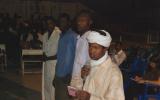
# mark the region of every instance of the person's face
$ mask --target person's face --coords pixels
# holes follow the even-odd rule
[[[59,22],[60,28],[62,31],[66,30],[69,26],[69,20],[68,20],[65,18],[60,18]]]
[[[79,33],[82,34],[86,31],[89,30],[91,23],[92,25],[91,19],[87,16],[79,16],[77,19],[77,28]]]
[[[115,49],[116,47],[117,52],[118,51],[122,48],[120,44],[116,44]]]
[[[89,55],[92,60],[97,60],[104,56],[107,50],[108,49],[96,43],[89,43]]]
[[[150,64],[150,66],[152,69],[156,68],[156,63],[152,62],[148,63]]]
[[[53,21],[51,20],[47,20],[47,22],[48,30],[52,31],[54,29],[55,25]]]

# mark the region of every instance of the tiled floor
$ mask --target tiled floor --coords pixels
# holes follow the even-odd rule
[[[10,70],[4,73],[0,73],[0,100],[41,100],[41,74],[26,74],[23,76],[15,70]]]

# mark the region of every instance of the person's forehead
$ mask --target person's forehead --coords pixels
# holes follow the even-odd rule
[[[59,21],[68,21],[67,18],[63,17],[62,18],[61,17]]]
[[[79,15],[77,19],[79,20],[80,19],[85,19],[89,20],[91,18],[89,16],[85,15],[80,15],[80,17]]]
[[[93,46],[100,47],[104,47],[100,45],[101,44],[95,43],[89,43],[89,46]]]

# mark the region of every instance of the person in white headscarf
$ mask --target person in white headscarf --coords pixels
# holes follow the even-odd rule
[[[88,36],[87,38],[89,43],[89,55],[91,59],[90,62],[90,67],[91,65],[90,71],[84,83],[83,89],[76,92],[76,98],[79,100],[125,100],[123,86],[123,80],[122,75],[120,70],[114,62],[113,63],[108,53],[108,51],[107,51],[110,45],[112,39],[109,33],[104,30],[100,30],[96,31],[91,31]]]

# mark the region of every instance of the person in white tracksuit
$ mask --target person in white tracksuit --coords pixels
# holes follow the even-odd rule
[[[55,26],[55,23],[53,19],[52,18],[48,18],[46,24],[47,22],[48,27],[48,31],[43,35],[43,58],[44,62],[43,63],[42,80],[42,100],[55,100],[55,89],[53,85],[52,84],[53,78],[54,80],[55,73],[56,57],[57,50],[58,46],[58,43],[61,31],[60,31],[58,27]]]

